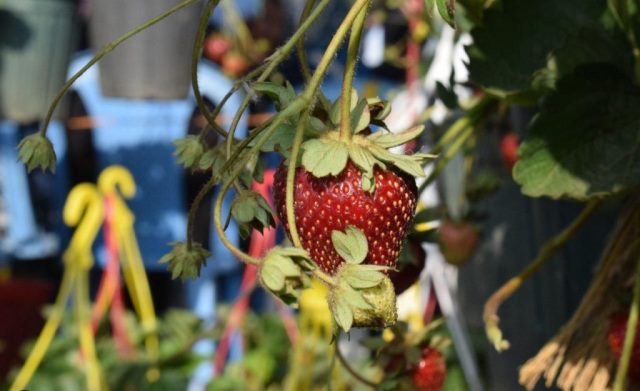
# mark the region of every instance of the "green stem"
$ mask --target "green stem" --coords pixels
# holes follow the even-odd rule
[[[351,122],[351,96],[353,80],[357,63],[357,58],[363,29],[368,7],[363,7],[359,12],[356,17],[352,27],[347,50],[347,56],[343,78],[341,97],[341,105],[340,138],[345,141],[349,141],[352,135]]]
[[[50,105],[41,128],[39,132],[42,136],[46,136],[47,129],[54,112],[60,101],[76,80],[107,54],[112,51],[125,41],[151,26],[157,23],[183,8],[197,1],[195,0],[184,0],[165,12],[157,16],[138,26],[112,41],[108,43],[100,49],[96,55],[67,81],[59,91]]]
[[[637,334],[638,319],[640,310],[640,257],[637,262],[632,303],[630,309],[625,336],[622,353],[616,373],[613,391],[621,391],[625,390],[625,385],[630,362]]]
[[[311,72],[309,67],[305,49],[305,39],[304,34],[296,45],[296,50],[301,72],[305,81],[308,81],[311,77]],[[305,5],[300,17],[299,24],[300,25],[307,19],[314,5],[316,0],[306,0]]]
[[[437,154],[446,148],[443,156],[440,156],[433,170],[426,180],[418,187],[418,195],[429,185],[434,181],[449,162],[462,148],[466,142],[473,134],[474,126],[492,106],[496,98],[487,95],[477,101],[470,107],[466,115],[455,121],[438,141],[430,153]]]
[[[303,38],[306,32],[328,6],[330,0],[321,0],[317,6],[309,16],[304,21],[284,46],[278,49],[269,59],[266,68],[256,81],[261,82],[266,80],[288,56],[291,51],[299,40]],[[243,113],[249,104],[250,97],[248,94],[244,99],[235,115],[229,130],[229,135],[227,139],[227,155],[231,154],[230,153],[234,137],[237,126]]]
[[[220,136],[225,137],[227,136],[226,131],[215,122],[215,118],[205,103],[201,94],[198,78],[198,70],[199,60],[201,56],[206,31],[210,18],[210,16],[216,6],[219,4],[220,0],[209,0],[206,5],[200,17],[198,28],[192,51],[191,76],[192,87],[197,104],[200,111],[207,121],[210,127],[216,131]]]
[[[498,326],[499,319],[497,313],[501,304],[520,288],[521,285],[533,275],[555,255],[557,251],[565,245],[584,225],[592,214],[601,204],[601,200],[595,200],[588,203],[577,217],[570,225],[557,235],[548,240],[540,250],[536,258],[528,265],[516,276],[512,278],[496,291],[492,295],[487,301],[484,306],[483,318],[488,336],[498,352],[509,347],[508,342],[502,338],[502,334]]]
[[[335,355],[340,362],[343,368],[354,378],[361,383],[374,389],[378,388],[379,384],[378,384],[365,378],[359,373],[354,369],[351,366],[341,352],[339,348],[338,338],[336,338],[335,345]]]
[[[299,122],[296,131],[291,152],[287,174],[285,203],[286,203],[287,222],[289,227],[289,233],[293,242],[296,247],[303,248],[298,234],[295,220],[294,197],[294,183],[298,157],[303,138],[304,129],[320,85],[332,61],[349,29],[360,12],[369,4],[370,0],[357,0],[347,14],[331,40],[313,75],[301,97],[310,102],[307,111]]]
[[[223,201],[225,196],[232,184],[244,168],[244,163],[252,156],[259,153],[260,149],[266,142],[277,128],[288,118],[303,108],[309,102],[304,99],[299,98],[293,102],[283,111],[277,114],[273,122],[256,141],[247,154],[242,158],[240,162],[236,163],[233,169],[223,184],[216,199],[214,206],[214,224],[218,236],[227,249],[239,258],[243,262],[256,265],[260,264],[260,260],[250,256],[239,249],[227,238],[223,227],[222,210]],[[199,194],[206,189],[206,185]],[[210,182],[216,183],[213,179]]]

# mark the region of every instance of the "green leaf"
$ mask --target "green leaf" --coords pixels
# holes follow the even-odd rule
[[[450,25],[450,26],[455,27],[455,22],[454,18],[455,14],[455,0],[435,0],[437,8],[440,14],[444,21]]]
[[[366,258],[368,251],[368,244],[367,239],[363,232],[354,226],[348,225],[344,233],[337,230],[332,231],[331,236],[332,242],[339,255],[349,264],[359,264]]]
[[[274,132],[272,136],[265,142],[261,148],[261,151],[266,152],[278,152],[282,153],[290,150],[292,146],[294,136],[296,131],[295,126],[290,124],[284,123],[277,128]]]
[[[239,195],[233,202],[231,211],[233,216],[237,221],[241,223],[245,223],[253,220],[256,214],[256,210],[258,209],[258,204],[255,198],[250,196]]]
[[[340,279],[349,284],[352,288],[359,289],[371,288],[381,283],[384,278],[384,274],[379,271],[369,269],[362,267],[367,265],[353,265],[345,264],[340,271]]]
[[[269,82],[255,82],[252,86],[254,90],[259,92],[265,94],[275,101],[278,111],[282,110],[285,107],[295,99],[296,97],[295,91],[292,89],[290,85],[284,86],[275,83]]]
[[[476,83],[497,93],[505,94],[530,90],[536,72],[546,67],[550,55],[564,45],[568,36],[601,24],[601,17],[606,11],[606,2],[599,0],[539,0],[535,1],[525,0],[503,0],[500,7],[492,7],[485,12],[483,25],[472,30],[473,44],[468,47],[470,79]]]
[[[348,150],[346,145],[341,141],[325,138],[321,139],[312,139],[303,143],[302,147],[304,151],[302,155],[302,164],[307,171],[311,172],[314,176],[319,178],[330,175],[338,175],[346,166],[348,158]]]
[[[415,127],[401,133],[389,133],[380,131],[373,133],[366,138],[372,142],[385,149],[394,147],[402,145],[418,137],[423,133],[424,129],[424,125],[420,125]]]
[[[330,301],[330,308],[337,325],[347,332],[351,329],[353,322],[353,312],[351,308],[345,299],[338,297],[334,297],[334,299]]]
[[[367,148],[354,143],[350,143],[348,147],[349,156],[352,161],[359,169],[363,171],[372,172],[375,164],[377,163],[382,164]]]
[[[275,265],[271,263],[265,263],[260,269],[260,277],[262,282],[270,291],[277,292],[283,290],[285,286],[285,276],[279,268]]]
[[[581,66],[558,83],[557,91],[549,95],[542,105],[539,113],[530,124],[530,133],[521,146],[519,152],[519,160],[514,169],[514,178],[522,187],[522,191],[529,196],[547,196],[553,198],[570,198],[581,200],[619,193],[640,185],[640,90],[625,74],[613,66]]]

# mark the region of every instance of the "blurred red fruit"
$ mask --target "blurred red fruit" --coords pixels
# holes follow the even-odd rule
[[[445,220],[441,225],[439,231],[439,243],[440,249],[446,261],[457,266],[463,265],[472,257],[477,247],[479,239],[479,233],[475,226],[469,222],[454,222],[450,220]]]
[[[228,38],[222,35],[217,34],[213,34],[208,37],[205,41],[203,51],[206,58],[219,64],[230,49],[231,49],[232,45]]]
[[[503,136],[500,142],[500,149],[502,162],[510,173],[517,161],[518,156],[517,155],[518,150],[519,142],[517,135],[513,132],[509,132]]]
[[[446,377],[446,366],[445,361],[442,355],[438,350],[431,348],[425,348],[423,351],[422,357],[417,366],[412,371],[411,376],[416,388],[420,391],[441,391]]]

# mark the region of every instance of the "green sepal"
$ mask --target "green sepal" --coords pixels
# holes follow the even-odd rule
[[[174,154],[177,158],[177,163],[188,169],[197,167],[200,160],[204,153],[204,146],[201,142],[199,136],[193,135],[189,135],[181,139],[172,141],[176,148]]]
[[[169,244],[173,247],[171,251],[163,256],[158,262],[162,264],[167,263],[173,279],[180,277],[184,282],[187,279],[195,279],[199,277],[201,268],[206,265],[206,259],[212,254],[201,246],[201,243],[193,242],[190,250],[185,242],[173,242]]]
[[[239,226],[245,226],[241,229],[241,233],[245,237],[254,229],[264,233],[264,228],[275,227],[275,213],[267,202],[259,193],[248,190],[244,190],[236,196],[231,205],[231,213]]]
[[[360,289],[371,288],[381,283],[385,276],[380,270],[386,269],[385,267],[373,265],[354,265],[344,264],[340,271],[340,279],[344,281],[353,288]]]
[[[346,144],[341,141],[328,138],[323,138],[319,139],[312,139],[305,142],[302,146],[304,150],[302,156],[302,164],[307,171],[311,172],[314,176],[319,178],[331,175],[338,175],[346,167],[349,153]]]
[[[446,23],[455,28],[455,0],[435,0],[438,11],[441,16]]]
[[[366,257],[368,252],[368,243],[365,234],[356,227],[349,224],[344,232],[336,230],[332,231],[331,236],[332,243],[337,252],[345,261],[348,264],[356,265],[362,263]]]
[[[401,133],[394,133],[376,132],[366,137],[369,141],[385,149],[394,147],[402,145],[420,136],[423,132],[425,128],[424,125],[420,125]]]
[[[56,156],[51,142],[44,136],[39,133],[36,133],[31,135],[24,137],[18,145],[18,157],[21,162],[26,165],[28,173],[31,173],[34,169],[39,168],[43,171],[50,171],[51,173],[55,173],[56,167]]]
[[[311,282],[309,277],[306,273],[308,263],[311,262],[307,252],[303,250],[295,248],[287,248],[275,247],[265,256],[260,266],[259,273],[259,277],[260,281],[264,287],[287,304],[295,304],[300,296],[302,290],[310,286]]]

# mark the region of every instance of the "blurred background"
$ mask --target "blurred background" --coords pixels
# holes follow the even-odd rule
[[[195,2],[121,45],[76,81],[56,111],[47,131],[56,152],[56,173],[28,172],[18,160],[16,147],[23,137],[37,131],[55,94],[103,45],[179,3],[175,0],[0,0],[0,389],[11,384],[38,334],[61,286],[74,228],[63,222],[63,211],[71,190],[81,183],[99,183],[100,176],[117,166],[117,177],[133,180],[136,193],[108,201],[94,241],[81,243],[95,261],[87,272],[96,348],[111,389],[232,390],[325,389],[328,375],[334,377],[334,389],[368,389],[346,373],[333,373],[323,333],[306,324],[305,309],[292,311],[255,286],[255,274],[226,251],[211,228],[211,194],[196,214],[195,238],[213,254],[197,281],[173,280],[159,259],[170,250],[169,242],[185,239],[188,207],[210,175],[185,170],[176,162],[174,140],[197,132],[207,123],[199,111],[191,88],[191,53],[203,2]],[[511,105],[506,111],[489,115],[472,150],[459,153],[421,196],[423,227],[417,231],[417,250],[407,255],[414,264],[412,286],[400,300],[400,313],[408,323],[442,316],[444,333],[454,341],[447,354],[449,390],[516,390],[518,366],[532,356],[571,315],[585,291],[618,208],[603,208],[558,256],[564,262],[553,262],[504,305],[502,326],[513,348],[498,355],[483,338],[482,306],[491,293],[534,258],[541,244],[571,222],[580,209],[579,205],[524,197],[510,176],[519,143],[535,110]],[[436,16],[428,22],[410,12],[411,1],[375,1],[366,24],[355,84],[361,94],[392,101],[391,128],[401,128],[419,117],[428,130],[417,146],[427,152],[435,137],[462,115],[461,103],[478,93],[468,81],[465,47],[471,40],[464,28],[454,30]],[[211,109],[216,108],[234,82],[256,67],[294,32],[304,5],[301,0],[222,0],[210,20],[198,69],[201,92]],[[31,382],[30,390],[86,389],[79,366],[72,304],[68,304],[58,333]],[[127,262],[140,262],[149,281],[151,306],[158,318],[160,370],[140,353],[151,346],[144,329],[145,294],[127,294],[140,274],[119,278],[112,259],[119,256],[116,243],[131,249]],[[307,58],[313,69],[350,4],[342,0],[335,0],[306,35]],[[284,239],[282,230],[244,237],[232,222],[227,233],[242,249],[259,253]],[[256,97],[241,118],[236,137],[240,138],[274,114],[272,102]],[[331,67],[321,90],[331,100],[338,98],[345,54],[342,50]],[[372,359],[358,341],[378,335],[355,330],[350,341],[341,341],[354,363]],[[304,84],[297,58],[292,54],[280,68],[275,80],[288,80],[299,91]],[[227,128],[248,89],[242,87],[222,108],[218,124]],[[441,252],[438,242],[446,226],[463,255],[457,264]],[[276,154],[264,154],[265,181],[256,188],[270,200],[269,181],[280,161]],[[211,132],[205,142],[211,147],[222,141]],[[469,176],[469,154],[474,155],[474,172]],[[363,363],[363,374],[373,376],[376,372]],[[460,24],[469,23],[461,6]],[[106,294],[110,285],[120,293]],[[314,353],[304,356],[301,345]]]

